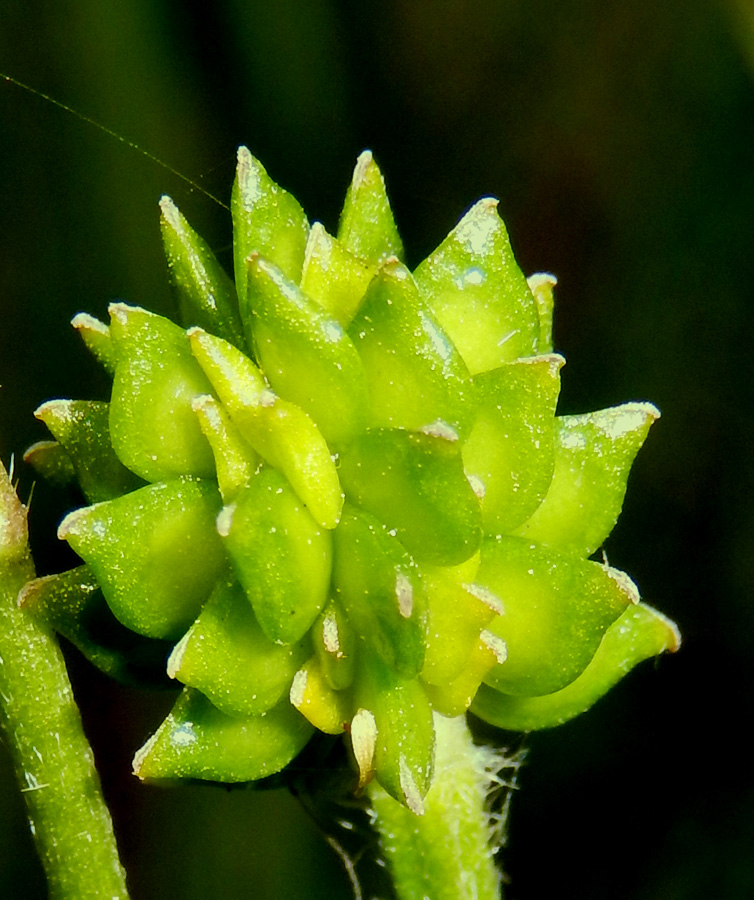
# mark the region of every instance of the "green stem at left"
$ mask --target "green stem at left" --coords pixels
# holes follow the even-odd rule
[[[127,900],[125,874],[118,857],[110,815],[103,798],[93,758],[71,690],[63,657],[52,634],[16,604],[19,591],[35,574],[27,539],[26,510],[18,499],[5,470],[0,463],[0,724],[4,741],[8,745],[20,787],[26,803],[31,829],[46,873],[51,900]]]

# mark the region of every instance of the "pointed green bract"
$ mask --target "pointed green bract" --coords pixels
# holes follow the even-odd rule
[[[414,433],[396,429],[374,429],[365,433],[342,455],[340,473],[343,486],[353,501],[396,532],[400,540],[417,561],[443,565],[456,565],[469,558],[478,548],[481,537],[481,516],[479,503],[464,473],[458,441],[434,434]]]
[[[88,566],[81,566],[63,573],[39,578],[28,583],[19,594],[19,605],[36,616],[69,641],[98,669],[122,684],[135,687],[164,687],[167,680],[165,676],[165,658],[170,646],[166,642],[145,638],[128,629],[117,620],[105,602],[96,579]]]
[[[211,393],[211,386],[192,354],[185,332],[169,320],[142,309],[114,303],[111,308],[111,332],[118,356],[110,407],[110,431],[113,448],[123,464],[147,481],[154,482],[186,475],[214,476],[214,463],[212,452],[192,409],[192,401],[199,395]]]
[[[35,416],[43,421],[64,448],[84,494],[90,502],[95,503],[111,499],[143,485],[143,481],[123,465],[114,452],[111,444],[109,430],[109,404],[95,401],[53,400],[45,403],[35,411]]]
[[[497,212],[497,200],[488,198],[479,201],[463,218],[441,245],[416,269],[415,278],[423,297],[457,348],[472,374],[488,370],[520,357],[531,356],[539,352],[539,317],[535,300],[513,256],[505,226]]]
[[[189,335],[193,351],[242,437],[256,450],[263,459],[283,473],[317,522],[327,528],[334,528],[339,520],[343,499],[336,466],[326,442],[310,417],[296,405],[280,398],[270,389],[261,373],[251,360],[230,344],[198,329],[190,329]]]
[[[300,640],[313,624],[328,597],[332,560],[331,537],[328,530],[317,524],[281,473],[271,468],[262,468],[239,493],[232,505],[224,508],[217,525],[239,580],[249,599],[262,629],[270,640],[287,644]]]
[[[350,326],[348,332],[362,359],[366,371],[370,398],[370,425],[418,429],[440,421],[461,433],[470,415],[466,394],[468,372],[459,354],[420,296],[410,273],[400,263],[386,263],[371,283],[360,309]]]
[[[251,256],[249,262],[249,279],[245,302],[242,306],[250,340],[260,364],[274,390],[299,406],[310,415],[329,444],[335,446],[346,444],[366,426],[368,403],[366,375],[358,353],[351,340],[336,320],[331,318],[295,285],[285,279],[279,270],[259,257]]]
[[[309,227],[307,218],[297,200],[289,193],[273,182],[260,162],[243,146],[238,151],[236,176],[231,197],[235,277],[238,297],[241,302],[246,295],[247,275],[247,260],[250,254],[257,253],[280,269],[285,277],[297,283],[300,279]]]
[[[417,567],[397,538],[378,520],[362,511],[347,507],[340,524],[334,533],[333,560],[333,587],[338,601],[355,630],[391,668],[407,677],[415,677],[421,669],[424,660],[426,621],[426,603]]]
[[[600,645],[586,669],[576,680],[557,692],[542,697],[524,697],[505,694],[483,684],[470,708],[476,715],[493,725],[515,731],[530,731],[557,726],[586,711],[638,663],[667,651],[674,652],[681,645],[677,627],[663,615],[645,604],[631,605],[608,629]]]
[[[473,384],[476,415],[471,433],[462,448],[465,471],[479,491],[484,532],[488,535],[506,534],[531,516],[540,505],[550,486],[554,465],[554,415],[559,389],[559,371],[564,361],[562,357],[552,355],[523,359],[475,376]]]
[[[263,716],[231,717],[221,712],[197,691],[188,688],[183,691],[171,713],[153,736],[137,753],[134,759],[134,773],[143,780],[197,779],[224,782],[240,782],[255,781],[280,771],[302,750],[313,732],[312,726],[285,699]]]
[[[586,558],[598,548],[613,529],[623,504],[630,467],[659,412],[651,403],[629,403],[621,406],[583,415],[560,417],[556,421],[555,466],[551,484],[544,501],[529,519],[516,529],[516,534]]]
[[[358,705],[372,714],[376,728],[376,736],[372,766],[377,779],[387,792],[417,815],[423,814],[424,808],[423,800],[431,783],[434,759],[434,732],[431,706],[418,681],[400,677],[376,656],[364,654],[360,662],[360,676],[356,693]]]
[[[65,486],[76,480],[76,471],[71,458],[61,444],[56,441],[38,441],[28,447],[23,456],[24,462],[31,465],[39,476],[58,486]]]
[[[238,303],[234,284],[222,268],[207,244],[192,228],[170,198],[164,195],[160,202],[161,217],[160,222],[164,248],[169,268],[170,279],[177,297],[181,320],[185,326],[200,326],[240,347],[244,347],[244,335],[238,311]]]
[[[261,715],[274,706],[288,689],[293,676],[309,654],[308,642],[282,646],[272,641],[265,635],[255,617],[246,595],[236,582],[220,582],[187,633],[176,645],[168,661],[168,674],[187,685],[198,689],[223,713],[238,716]]]
[[[402,259],[403,249],[386,193],[384,179],[371,153],[368,149],[359,156],[346,196],[340,219],[337,237],[348,251],[371,264],[376,264],[392,256]]]
[[[377,269],[376,264],[371,264],[350,252],[340,241],[330,235],[318,221],[312,225],[307,244],[301,282],[301,290],[319,305],[345,329],[350,324]]]
[[[638,592],[627,576],[601,564],[574,558],[514,537],[484,541],[477,582],[501,598],[504,611],[486,627],[504,641],[507,649],[506,661],[492,670],[485,679],[487,683],[506,693],[533,696],[552,693],[563,688],[581,674],[594,655],[606,630],[630,604],[638,602]]]
[[[149,637],[179,639],[193,621],[218,578],[225,573],[227,564],[220,539],[213,526],[221,505],[217,488],[210,482],[180,479],[148,486],[116,499],[74,511],[63,520],[59,528],[59,537],[66,540],[92,569],[114,615],[127,627]]]
[[[260,463],[259,457],[248,442],[244,441],[229,415],[218,401],[210,395],[201,395],[192,402],[192,406],[198,418],[201,429],[211,446],[215,461],[219,489],[225,503],[232,501],[238,492],[251,478]]]
[[[79,313],[73,319],[71,323],[78,332],[88,349],[110,374],[114,373],[117,362],[117,353],[107,325],[94,317],[86,313]]]

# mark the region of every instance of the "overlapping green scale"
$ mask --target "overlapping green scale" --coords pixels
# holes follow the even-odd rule
[[[628,576],[588,557],[603,544],[619,514],[632,462],[658,413],[650,404],[634,403],[582,416],[556,416],[562,358],[552,352],[553,275],[522,275],[494,200],[480,200],[413,274],[401,262],[402,246],[380,171],[369,151],[359,157],[335,238],[314,222],[243,147],[232,195],[234,281],[168,197],[161,201],[163,240],[182,325],[122,302],[112,305],[110,326],[82,313],[73,321],[88,347],[114,377],[111,402],[52,401],[37,411],[56,439],[30,448],[28,461],[59,480],[77,477],[88,503],[65,518],[59,530],[86,566],[33,584],[23,600],[112,676],[141,684],[150,665],[184,686],[173,711],[134,759],[140,778],[254,781],[280,771],[300,752],[315,730],[344,735],[352,750],[355,789],[376,777],[387,792],[418,815],[432,780],[434,746],[433,713],[457,717],[468,709],[504,729],[548,728],[584,710],[636,663],[679,644],[674,625],[643,603]]]

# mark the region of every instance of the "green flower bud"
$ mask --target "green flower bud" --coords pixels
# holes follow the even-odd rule
[[[76,475],[91,505],[67,515],[59,531],[89,567],[32,584],[24,602],[77,645],[97,666],[127,681],[157,647],[167,659],[167,674],[185,686],[173,711],[135,758],[135,772],[146,779],[258,780],[285,768],[316,730],[345,737],[353,753],[355,790],[375,779],[412,814],[422,814],[434,771],[434,722],[471,710],[494,725],[525,730],[552,726],[584,710],[638,661],[679,645],[675,626],[643,603],[627,575],[586,558],[601,546],[620,513],[630,467],[658,412],[648,403],[633,403],[583,416],[555,416],[562,357],[552,353],[553,275],[522,275],[493,200],[480,200],[413,275],[398,259],[402,250],[380,171],[368,151],[357,162],[335,238],[308,222],[296,199],[276,185],[246,149],[241,147],[231,202],[234,230],[235,290],[210,251],[167,197],[161,201],[163,238],[184,327],[141,309],[114,303],[110,328],[82,314],[73,321],[90,349],[114,375],[111,404],[52,400],[37,411],[56,439],[29,450],[30,462],[60,479]]]

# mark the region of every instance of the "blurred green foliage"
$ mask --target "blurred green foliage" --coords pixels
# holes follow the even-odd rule
[[[753,701],[749,661],[754,651],[754,468],[752,464],[754,379],[746,361],[754,314],[754,29],[745,0],[626,0],[618,5],[579,0],[397,0],[365,5],[322,0],[220,0],[210,5],[161,0],[67,0],[51,5],[7,0],[0,6],[0,68],[107,125],[194,178],[227,203],[237,144],[245,141],[279,181],[332,230],[356,153],[371,146],[385,175],[411,265],[423,258],[479,195],[496,194],[523,269],[558,274],[555,345],[567,355],[561,412],[572,413],[634,399],[653,400],[664,414],[635,467],[622,520],[607,545],[610,562],[632,573],[646,597],[678,621],[687,641],[680,655],[635,673],[587,717],[525,741],[531,752],[515,802],[507,862],[516,898],[643,900],[738,900],[754,894],[754,780],[740,725]],[[133,150],[9,83],[0,82],[0,453],[5,461],[43,434],[30,412],[49,396],[105,396],[105,381],[66,323],[81,309],[101,316],[114,297],[167,313],[172,308],[158,231],[157,199],[166,190],[230,268],[230,225],[227,210]],[[115,690],[71,655],[72,670],[138,900],[162,897],[348,897],[348,883],[335,856],[289,796],[194,788],[166,791],[141,787],[130,775],[130,757],[169,701]],[[45,896],[15,788],[0,753],[0,897]],[[68,565],[52,523],[78,500],[38,484],[32,508],[38,566],[43,573]],[[21,474],[21,492],[28,497],[30,476]]]

